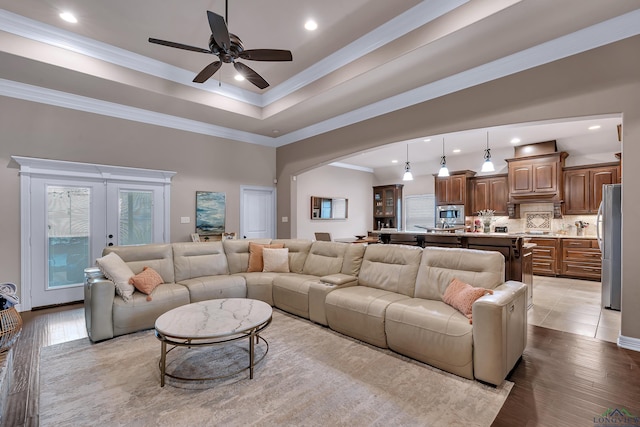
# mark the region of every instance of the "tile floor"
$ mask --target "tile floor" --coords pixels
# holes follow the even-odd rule
[[[611,342],[617,342],[620,328],[620,312],[601,308],[601,282],[539,276],[534,276],[533,285],[533,306],[528,313],[528,322],[534,325],[596,338]]]

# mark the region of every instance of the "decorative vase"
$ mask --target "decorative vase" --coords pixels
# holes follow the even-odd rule
[[[483,229],[484,233],[490,233],[491,230],[490,227],[492,220],[491,218],[483,218]]]

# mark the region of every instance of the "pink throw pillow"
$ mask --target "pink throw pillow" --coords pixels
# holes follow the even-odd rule
[[[474,302],[481,297],[487,294],[493,294],[493,290],[482,288],[477,288],[463,282],[455,278],[454,278],[446,289],[442,300],[449,305],[455,308],[467,317],[472,324],[472,307]]]
[[[160,275],[153,269],[149,267],[144,267],[143,271],[132,277],[129,281],[130,284],[134,285],[135,288],[141,292],[147,295],[147,301],[152,301],[151,293],[156,287],[165,282]]]

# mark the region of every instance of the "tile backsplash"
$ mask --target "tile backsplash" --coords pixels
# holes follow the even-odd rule
[[[596,237],[596,215],[565,215],[560,219],[553,219],[553,204],[549,203],[532,203],[520,205],[520,219],[510,219],[506,216],[503,217],[499,216],[495,217],[491,228],[492,232],[496,226],[507,226],[509,232],[517,233],[532,230],[540,230],[572,236],[578,235],[577,228],[575,223],[581,221],[588,225],[583,231],[583,236]]]

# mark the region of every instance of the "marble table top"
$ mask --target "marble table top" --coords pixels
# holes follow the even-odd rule
[[[272,306],[262,301],[243,298],[231,298],[204,301],[181,306],[162,314],[155,322],[155,329],[162,335],[166,337],[186,339],[208,339],[225,337],[248,331],[268,321],[272,315]]]

